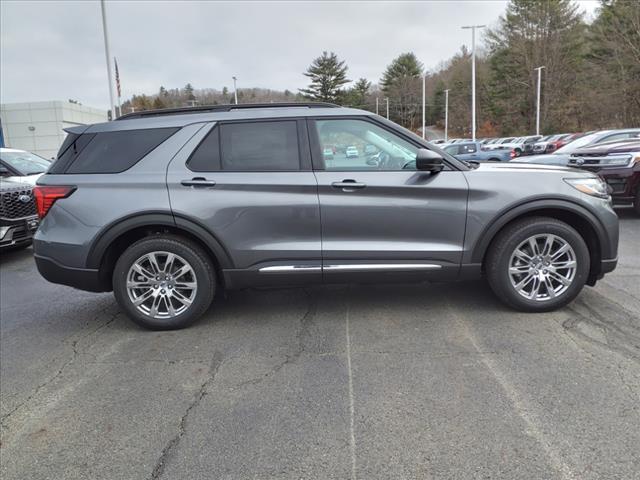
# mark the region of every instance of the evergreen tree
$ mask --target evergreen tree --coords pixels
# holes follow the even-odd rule
[[[308,68],[304,75],[310,78],[311,82],[308,88],[299,90],[305,98],[319,101],[334,102],[339,101],[342,93],[341,87],[350,81],[346,78],[347,68],[344,61],[340,61],[335,53],[327,53],[325,50],[322,55],[313,60],[312,64]]]
[[[194,90],[193,86],[189,83],[187,83],[184,88],[183,91],[184,95],[188,101],[192,101],[196,99],[195,95],[194,94]]]
[[[354,85],[352,89],[354,95],[354,99],[357,101],[357,105],[361,107],[365,105],[366,101],[367,94],[368,94],[371,87],[371,82],[364,78],[360,78]]]
[[[410,129],[415,129],[417,114],[421,107],[421,77],[423,69],[423,65],[418,61],[414,53],[410,52],[402,54],[396,58],[389,64],[384,72],[380,82],[381,89],[389,99],[392,118],[404,126]]]

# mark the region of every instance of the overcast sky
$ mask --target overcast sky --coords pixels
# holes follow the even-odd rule
[[[494,24],[507,6],[505,1],[355,2],[292,2],[134,1],[107,1],[107,14],[112,55],[118,58],[123,98],[135,93],[155,94],[161,84],[167,88],[181,87],[190,81],[196,88],[232,86],[231,76],[238,76],[238,87],[261,87],[294,91],[307,85],[307,79],[301,74],[322,50],[334,51],[348,63],[350,80],[362,77],[377,82],[387,64],[400,53],[413,51],[428,69],[432,69],[458,51],[463,44],[470,45],[470,31],[460,29],[461,24]],[[107,109],[109,103],[103,38],[99,1],[2,1],[0,5],[0,96],[2,103],[47,100],[75,99],[86,105]],[[579,2],[582,9],[591,15],[598,4],[589,0]]]

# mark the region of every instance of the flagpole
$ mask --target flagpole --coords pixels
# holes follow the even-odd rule
[[[110,105],[111,110],[112,114],[112,119],[115,119],[115,109],[112,78],[110,59],[109,45],[106,14],[105,1],[101,0],[101,7],[103,28],[105,52],[107,68]]]
[[[115,70],[116,78],[116,88],[118,107],[118,116],[119,118],[122,114],[121,103],[121,89],[120,82],[119,71],[117,63],[117,59],[114,57]]]

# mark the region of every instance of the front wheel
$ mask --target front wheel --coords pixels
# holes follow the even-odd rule
[[[554,310],[567,304],[575,298],[584,286],[590,270],[590,256],[586,243],[580,234],[568,224],[552,218],[540,217],[533,217],[517,221],[505,228],[494,241],[490,248],[485,266],[490,286],[499,298],[508,305],[519,310],[530,312],[541,312]]]
[[[199,246],[180,237],[169,235],[159,235],[141,239],[129,247],[118,259],[113,274],[113,284],[114,294],[119,304],[134,322],[148,329],[161,330],[184,328],[199,318],[211,304],[215,292],[216,282],[215,273],[208,257]]]

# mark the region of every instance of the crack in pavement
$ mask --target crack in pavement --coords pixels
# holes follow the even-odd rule
[[[177,434],[171,439],[163,449],[160,456],[157,461],[151,475],[151,480],[157,480],[162,476],[165,470],[167,463],[171,456],[174,450],[178,445],[186,432],[186,423],[189,415],[201,402],[204,397],[208,394],[207,389],[214,381],[218,371],[224,362],[222,352],[215,351],[213,355],[207,379],[202,383],[197,394],[187,408],[180,420]]]
[[[291,354],[285,354],[285,359],[281,362],[275,365],[268,371],[259,377],[244,381],[234,387],[239,388],[248,385],[255,385],[280,371],[283,367],[296,361],[305,351],[304,337],[307,335],[309,328],[313,323],[317,310],[317,298],[306,290],[304,290],[308,298],[308,302],[306,311],[299,321],[300,326],[296,334],[296,338],[298,345],[296,350]]]
[[[45,381],[37,386],[27,398],[21,402],[9,412],[2,416],[0,420],[0,426],[4,429],[8,428],[6,422],[19,410],[39,394],[39,392],[61,376],[66,368],[74,362],[82,352],[78,351],[78,343],[105,328],[113,322],[121,312],[117,311],[106,321],[86,334],[71,342],[72,354],[70,358],[64,362],[55,374]],[[111,306],[107,306],[94,316],[92,321],[96,321],[100,316],[107,313],[106,312]],[[91,347],[96,341],[87,346],[85,350]],[[68,343],[67,341],[62,343]]]

